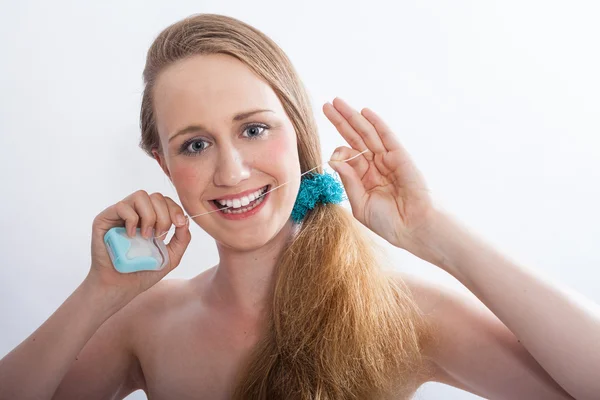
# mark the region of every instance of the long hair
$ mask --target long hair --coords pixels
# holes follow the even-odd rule
[[[240,371],[234,394],[235,399],[317,399],[321,400],[374,399],[412,393],[417,385],[416,376],[424,371],[423,347],[429,336],[427,327],[406,287],[382,272],[371,240],[350,213],[339,205],[319,205],[307,214],[297,233],[281,254],[276,267],[267,324],[261,337]],[[140,115],[141,131],[140,147],[151,157],[153,147],[161,151],[153,106],[153,87],[160,72],[174,62],[191,56],[221,53],[235,57],[268,83],[280,100],[296,131],[301,172],[307,171],[321,163],[321,152],[317,129],[307,93],[288,57],[272,40],[259,30],[235,18],[213,14],[197,14],[174,23],[161,32],[148,50],[143,76],[145,85]]]

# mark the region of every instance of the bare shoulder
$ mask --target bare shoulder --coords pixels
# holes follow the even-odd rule
[[[120,325],[114,329],[122,334],[128,348],[135,360],[129,372],[130,376],[128,380],[134,389],[140,389],[147,390],[146,380],[140,361],[145,351],[146,347],[141,339],[143,335],[139,334],[153,329],[156,323],[160,320],[159,315],[164,315],[168,308],[174,306],[179,290],[184,284],[186,280],[174,279],[163,279],[152,287],[137,296],[112,317],[113,324]]]
[[[171,297],[167,294],[181,283],[165,281],[139,295],[107,319],[97,330],[83,347],[56,389],[53,398],[58,399],[84,398],[88,399],[103,398],[121,398],[138,389],[146,390],[146,383],[140,361],[140,349],[137,332],[144,328],[152,319],[151,315],[164,306],[164,299]]]
[[[150,318],[150,320],[158,315],[165,315],[163,311],[172,310],[184,305],[189,302],[191,296],[195,296],[195,301],[197,301],[197,296],[204,287],[208,277],[214,272],[216,265],[201,272],[193,278],[189,279],[179,278],[163,279],[147,290],[137,296],[126,306],[130,313],[143,318],[141,322],[138,317],[137,323],[143,323],[145,319]]]
[[[396,282],[408,289],[430,329],[431,339],[423,350],[431,373],[427,380],[448,384],[474,393],[467,384],[454,376],[456,366],[469,360],[474,361],[471,356],[476,353],[482,358],[485,352],[482,348],[491,342],[502,343],[503,351],[511,351],[517,341],[512,334],[474,295],[469,295],[449,286],[429,280],[419,276],[398,271],[389,272]],[[487,366],[483,360],[479,367]]]
[[[482,345],[474,333],[479,330],[491,332],[495,330],[505,337],[512,334],[506,329],[502,329],[503,325],[473,296],[469,296],[445,285],[411,274],[395,271],[389,271],[389,275],[402,287],[406,288],[412,296],[422,315],[430,329],[431,339],[423,350],[428,369],[430,373],[422,383],[430,382],[437,382],[447,384],[470,392],[476,393],[466,382],[456,378],[453,373],[454,365],[462,363],[467,359],[471,349],[468,344],[469,340],[476,347]],[[490,330],[491,325],[495,325],[494,329]],[[451,358],[453,362],[446,362]]]
[[[181,301],[181,297],[179,295],[186,284],[187,280],[183,279],[163,279],[147,290],[137,296],[126,306],[131,317],[137,319],[137,323],[143,322],[144,317],[150,317],[155,314],[177,305],[178,300]],[[140,321],[140,316],[143,321]]]
[[[171,318],[176,315],[178,311],[183,309],[192,303],[198,304],[198,292],[202,287],[206,279],[212,268],[204,271],[192,279],[163,279],[147,290],[137,296],[125,307],[128,310],[122,310],[128,315],[123,319],[127,320],[133,340],[135,341],[134,345],[139,345],[138,341],[140,337],[139,333],[145,334],[149,329],[154,328],[161,324],[168,324]]]
[[[133,299],[125,308],[127,307],[125,319],[127,322],[132,341],[131,345],[139,357],[144,351],[144,338],[148,337],[147,332],[156,331],[160,328],[171,324],[174,317],[178,315],[178,311],[184,309],[191,301],[189,280],[185,279],[163,279],[150,288]]]
[[[426,342],[427,347],[423,349],[427,370],[429,374],[425,376],[422,382],[435,381],[439,382],[450,383],[450,379],[444,369],[440,367],[436,361],[438,356],[442,329],[440,325],[440,315],[447,311],[443,309],[451,306],[451,302],[459,300],[451,290],[444,286],[415,275],[392,270],[386,272],[393,280],[408,291],[414,300],[427,325],[430,329],[431,339]]]
[[[441,308],[448,305],[448,301],[458,300],[457,292],[445,286],[425,279],[416,275],[406,273],[398,271],[387,271],[385,272],[395,280],[401,286],[406,287],[414,299],[420,310],[425,317],[434,317],[433,313]]]
[[[475,295],[412,275],[394,272],[393,277],[410,291],[428,324],[432,327],[433,339],[430,346],[424,350],[433,373],[429,380],[447,384],[470,392],[486,398],[526,398],[567,399],[571,398],[548,374],[532,356],[517,338]]]

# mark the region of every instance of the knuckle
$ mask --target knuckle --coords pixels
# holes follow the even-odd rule
[[[169,213],[163,214],[162,213],[157,215],[157,227],[160,229],[164,229],[168,228],[171,224],[171,219]]]
[[[153,204],[146,210],[145,219],[150,223],[154,224],[157,219],[159,214]]]
[[[129,207],[128,207],[127,203],[123,201],[118,201],[120,202],[116,203],[114,207],[118,215],[125,215],[127,212]]]
[[[170,210],[174,213],[183,213],[183,208],[172,199],[168,197],[165,197],[166,200]]]
[[[156,217],[154,214],[150,213],[144,218],[143,217],[143,222],[144,226],[154,226],[156,222]]]
[[[351,125],[354,124],[358,124],[360,121],[360,115],[358,112],[354,111],[350,116],[348,119],[348,120]]]
[[[347,123],[346,122],[345,120],[339,119],[333,123],[335,127],[339,129],[343,129]]]

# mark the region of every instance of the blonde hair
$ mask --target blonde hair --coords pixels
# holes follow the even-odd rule
[[[339,205],[319,205],[307,214],[297,233],[278,259],[272,291],[272,302],[265,331],[240,373],[234,395],[235,399],[373,399],[412,393],[417,387],[417,375],[424,372],[423,346],[428,339],[428,329],[406,287],[382,272],[372,243],[349,212]],[[141,148],[151,157],[153,147],[162,151],[154,117],[152,91],[159,73],[173,62],[196,55],[227,54],[239,60],[269,84],[280,100],[296,131],[301,172],[321,164],[321,152],[317,129],[307,93],[288,57],[270,38],[255,28],[234,18],[213,14],[200,14],[191,16],[173,24],[160,33],[149,49],[143,74],[145,86],[141,109]]]

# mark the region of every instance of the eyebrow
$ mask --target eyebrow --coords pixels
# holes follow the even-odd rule
[[[242,121],[242,120],[246,119],[255,114],[265,112],[270,112],[274,113],[274,110],[264,109],[257,109],[250,111],[239,113],[233,117],[232,122]],[[199,131],[208,131],[201,125],[190,125],[180,130],[176,133],[169,139],[169,143],[176,137],[180,135],[192,132]]]

